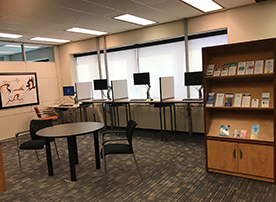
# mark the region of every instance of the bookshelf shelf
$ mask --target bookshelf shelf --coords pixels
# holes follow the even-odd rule
[[[275,97],[274,93],[276,84],[274,77],[274,73],[251,74],[237,75],[238,67],[239,62],[243,62],[254,61],[263,60],[263,73],[266,67],[266,61],[273,59],[275,61],[276,51],[276,39],[267,39],[263,40],[203,48],[203,74],[207,75],[207,69],[209,65],[223,64],[237,63],[235,74],[230,76],[203,76],[204,96],[205,97],[204,104],[205,135],[206,149],[206,170],[209,172],[214,172],[232,175],[276,183],[276,169],[275,119],[276,115],[275,110]],[[235,94],[242,94],[242,96],[247,93],[251,94],[249,107],[233,107]],[[219,106],[206,106],[209,93],[224,94],[223,103]],[[222,125],[231,127],[228,129],[229,136],[220,136],[220,129]],[[226,94],[233,94],[232,106],[225,106],[225,100]],[[251,133],[252,125],[259,125],[259,131],[256,140]],[[265,103],[262,103],[263,93],[269,93],[268,107],[260,107]],[[241,131],[247,131],[247,137],[236,137],[236,130]],[[258,107],[252,107],[252,99],[257,99]],[[275,62],[272,69],[275,73]]]

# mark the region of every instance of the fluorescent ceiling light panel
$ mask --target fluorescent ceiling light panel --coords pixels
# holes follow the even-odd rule
[[[12,52],[4,51],[0,51],[0,54],[13,54],[17,52]]]
[[[103,35],[108,33],[106,32],[104,32],[92,30],[80,28],[75,27],[73,28],[68,29],[65,31],[80,33],[95,35]]]
[[[65,43],[71,41],[69,40],[57,39],[49,38],[37,37],[33,37],[35,38],[31,38],[30,40],[41,41],[52,42]]]
[[[5,47],[19,48],[21,48],[21,45],[17,45],[7,44],[2,47]],[[40,48],[40,46],[36,46],[24,45],[25,48],[31,49],[35,49]]]
[[[211,0],[180,0],[200,10],[204,12],[208,12],[221,9],[224,7],[222,7],[218,4]]]
[[[11,34],[5,33],[0,33],[0,37],[7,38],[14,38],[14,39],[22,37],[22,35]]]
[[[156,23],[156,22],[142,18],[128,14],[123,14],[125,15],[118,16],[113,18],[120,20],[133,23],[141,25],[147,25]]]

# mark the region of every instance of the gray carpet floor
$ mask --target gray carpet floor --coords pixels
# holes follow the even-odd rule
[[[77,137],[79,157],[79,163],[76,167],[77,178],[77,182],[70,182],[70,177],[66,139],[58,139],[56,140],[61,159],[57,159],[53,143],[52,150],[54,170],[54,176],[48,176],[44,149],[39,151],[40,160],[38,162],[34,151],[21,151],[22,163],[22,171],[19,171],[17,152],[15,138],[2,142],[2,148],[6,178],[7,187],[7,191],[0,194],[0,201],[24,202],[41,201],[51,202],[88,201],[104,202],[161,201],[252,201],[276,201],[276,188],[274,184],[254,180],[219,174],[206,172],[205,167],[205,153],[204,138],[203,134],[195,134],[192,136],[182,133],[172,134],[168,133],[168,141],[161,141],[160,131],[142,130],[135,130],[133,144],[137,160],[141,171],[144,178],[144,182],[141,181],[139,174],[133,161],[132,155],[116,155],[107,157],[108,171],[108,187],[104,185],[103,169],[95,169],[95,163],[93,143],[93,135],[88,135]],[[22,142],[28,139],[28,137],[22,137]]]

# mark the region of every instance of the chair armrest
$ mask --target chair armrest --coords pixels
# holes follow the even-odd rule
[[[22,131],[15,134],[15,137],[18,138],[18,136],[22,134],[29,133],[31,131],[28,130],[26,131]]]
[[[127,139],[110,139],[112,140],[107,140],[103,141],[102,145],[103,145],[108,142],[114,141],[118,141],[129,140]]]

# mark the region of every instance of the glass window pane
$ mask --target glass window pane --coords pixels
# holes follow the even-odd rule
[[[22,51],[21,44],[17,44],[11,43],[0,42],[0,61],[24,61]]]
[[[225,35],[211,36],[213,37],[207,37],[196,39],[190,40],[188,41],[189,57],[189,72],[200,71],[202,71],[202,48],[204,47],[220,45],[227,44],[228,40],[228,38],[227,34],[223,34]],[[199,94],[197,88],[198,90],[199,86],[193,86],[195,87],[190,87],[190,97],[193,98],[198,98]]]
[[[33,45],[24,44],[25,52],[26,56],[26,60],[29,62],[55,62],[54,55],[54,48],[52,47],[47,46]]]
[[[152,47],[139,48],[139,64],[140,72],[150,72],[150,79],[151,87],[150,92],[151,98],[159,98],[160,96],[159,81],[159,77],[164,77],[173,76],[175,84],[174,83],[175,89],[175,98],[182,98],[186,97],[187,92],[183,82],[184,78],[185,66],[185,57],[184,53],[185,49],[183,40],[180,42],[176,42],[162,45],[150,46]],[[146,88],[142,87],[140,89],[140,96],[144,98],[146,95]]]

